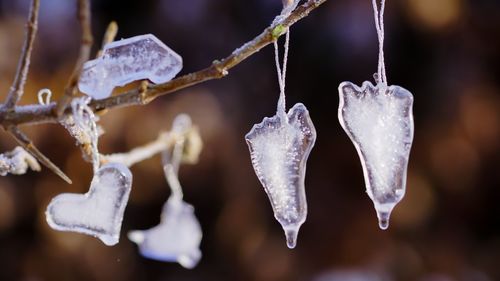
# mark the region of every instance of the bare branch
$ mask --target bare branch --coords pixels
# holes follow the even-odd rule
[[[55,110],[56,116],[61,116],[69,103],[70,103],[72,99],[78,92],[77,86],[81,71],[84,63],[89,60],[93,41],[91,26],[91,9],[90,0],[78,0],[78,18],[80,23],[82,35],[81,38],[81,43],[79,55],[73,71],[65,88],[64,93],[57,104]]]
[[[300,20],[308,16],[309,13],[328,0],[309,0],[297,8],[289,15],[281,20],[274,22],[259,35],[239,48],[235,50],[227,57],[220,61],[214,61],[211,66],[196,72],[179,77],[166,83],[150,86],[146,92],[141,92],[140,88],[115,96],[106,99],[91,101],[90,107],[96,111],[101,111],[112,108],[146,104],[158,97],[164,95],[210,80],[221,78],[227,75],[229,70],[274,41],[279,37],[285,33],[288,28]],[[53,111],[54,105],[47,106],[34,106],[17,108],[12,114],[6,114],[5,108],[0,108],[0,123],[4,126],[24,124],[55,122],[57,118]],[[64,112],[70,114],[69,109]]]
[[[22,50],[21,56],[19,60],[16,75],[13,83],[8,94],[5,104],[6,109],[9,111],[13,111],[15,106],[18,102],[22,96],[24,92],[24,88],[29,69],[31,55],[36,34],[37,30],[38,21],[39,5],[39,0],[32,0],[31,5],[30,12],[26,27],[26,35]]]
[[[9,128],[8,130],[14,138],[22,147],[36,158],[40,162],[60,177],[68,183],[71,184],[72,182],[70,178],[66,175],[53,163],[42,153],[37,149],[29,138],[18,128],[14,126]]]

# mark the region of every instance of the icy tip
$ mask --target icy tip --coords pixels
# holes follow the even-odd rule
[[[191,269],[195,267],[197,265],[201,258],[201,252],[197,249],[195,249],[195,250],[188,254],[184,254],[179,256],[177,262],[182,266],[187,269]]]
[[[286,240],[288,248],[292,249],[295,248],[297,243],[298,229],[294,227],[290,227],[292,228],[286,228],[284,229],[285,231]]]
[[[377,215],[380,229],[384,230],[388,229],[389,225],[389,221],[391,212],[383,212],[377,211]]]
[[[389,222],[391,213],[397,202],[393,203],[389,203],[381,204],[375,202],[374,206],[377,213],[379,224],[380,229],[384,230],[388,229],[389,225]]]
[[[128,236],[127,234],[129,240],[137,244],[139,244],[143,243],[145,239],[145,235],[144,235],[143,231],[132,231],[128,232]]]

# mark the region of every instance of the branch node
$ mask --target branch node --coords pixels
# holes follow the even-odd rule
[[[148,98],[147,93],[149,82],[148,80],[142,80],[139,87],[139,97],[140,103],[141,105],[145,105],[151,102],[153,100],[150,98]]]
[[[275,41],[281,36],[286,33],[286,32],[288,29],[288,27],[287,27],[282,24],[278,24],[272,29],[271,33],[273,40],[274,41]]]

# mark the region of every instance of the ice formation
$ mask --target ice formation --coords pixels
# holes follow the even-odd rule
[[[183,157],[186,140],[185,135],[192,127],[191,117],[185,114],[180,114],[174,120],[171,132],[176,139],[173,148],[163,151],[162,156],[163,169],[169,186],[171,190],[171,194],[163,208],[160,224],[148,230],[136,230],[129,232],[128,236],[130,240],[139,245],[140,254],[148,258],[168,262],[177,262],[186,268],[193,268],[199,261],[201,257],[200,245],[202,237],[202,231],[199,223],[194,213],[194,208],[189,204],[183,201],[183,192],[178,177],[178,172],[179,166]]]
[[[177,262],[186,268],[193,268],[199,261],[201,257],[200,245],[202,237],[202,231],[199,223],[194,213],[194,208],[189,204],[175,197],[170,197],[163,207],[161,223],[153,228],[144,231],[138,230],[129,232],[128,236],[130,240],[138,244],[140,253],[147,258],[168,262]]]
[[[46,211],[46,218],[49,225],[54,229],[62,231],[67,231],[83,233],[97,237],[105,244],[109,246],[114,245],[118,243],[123,216],[131,189],[132,181],[132,175],[129,169],[125,165],[114,163],[102,165],[94,176],[89,191],[85,194],[70,194],[72,193],[61,194],[52,199]]]
[[[95,99],[102,99],[110,96],[114,87],[123,85],[137,80],[148,79],[154,83],[164,83],[172,79],[182,68],[182,58],[152,34],[146,34],[125,39],[107,44],[104,48],[102,57],[89,61],[84,64],[78,86],[80,91],[90,96]]]
[[[260,124],[255,124],[245,138],[250,150],[253,167],[269,198],[276,218],[282,226],[285,232],[288,247],[295,248],[299,228],[305,221],[307,214],[307,205],[304,185],[307,159],[316,139],[316,132],[308,111],[302,103],[298,103],[286,113],[280,108],[284,108],[284,101],[280,99],[280,105],[277,114],[270,118],[265,117]]]
[[[410,92],[398,86],[388,86],[384,83],[379,83],[375,86],[366,80],[361,88],[350,82],[340,83],[339,90],[340,101],[338,113],[339,121],[355,146],[362,163],[367,193],[374,203],[378,218],[380,228],[384,229],[388,227],[390,214],[395,205],[401,200],[405,193],[407,168],[414,130],[412,111],[413,97]]]

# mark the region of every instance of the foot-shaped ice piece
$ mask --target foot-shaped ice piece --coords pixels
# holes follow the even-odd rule
[[[401,200],[405,193],[407,168],[414,130],[412,111],[413,97],[410,92],[398,86],[390,86],[380,83],[374,86],[366,80],[361,88],[350,82],[340,83],[339,90],[340,101],[338,113],[339,121],[355,146],[362,163],[367,193],[374,203],[381,229],[387,229],[391,212],[395,205]]]
[[[123,216],[128,200],[131,189],[132,181],[132,175],[129,169],[125,165],[114,163],[103,165],[92,180],[89,191],[85,194],[75,194],[67,193],[61,194],[52,199],[46,211],[46,218],[50,227],[56,230],[76,232],[82,233],[94,236],[100,239],[105,244],[109,246],[114,245],[118,243]]]
[[[252,130],[245,137],[250,150],[251,158],[254,169],[270,200],[276,218],[282,226],[285,232],[288,248],[295,248],[297,236],[300,227],[305,221],[307,214],[307,205],[304,185],[307,159],[316,139],[316,131],[305,106],[298,102],[288,113],[278,114],[270,118],[264,118],[262,122],[253,126]]]
[[[164,83],[172,79],[182,68],[182,58],[152,34],[146,34],[110,43],[105,46],[101,57],[89,61],[84,64],[78,86],[80,91],[90,96],[95,99],[102,99],[110,96],[114,88],[137,80],[148,79],[154,83]]]
[[[131,231],[128,235],[129,239],[139,245],[140,253],[145,257],[157,260],[169,262],[177,262],[186,268],[193,268],[199,261],[201,257],[201,252],[199,248],[202,237],[202,231],[199,223],[194,213],[194,208],[189,204],[172,196],[165,204],[163,208],[161,223],[157,226],[145,231],[137,230]]]

